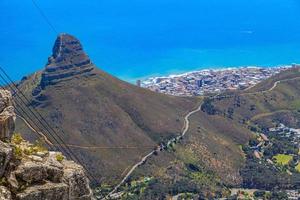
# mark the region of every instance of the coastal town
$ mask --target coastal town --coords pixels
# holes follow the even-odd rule
[[[199,96],[207,94],[216,93],[220,93],[229,90],[243,89],[251,87],[255,85],[261,81],[266,79],[288,68],[299,66],[293,63],[293,65],[289,65],[274,67],[245,67],[237,68],[217,69],[219,70],[211,69],[207,70],[195,71],[183,74],[177,75],[172,75],[164,77],[153,77],[142,81],[138,80],[137,85],[142,87],[147,88],[153,91],[166,94],[178,96]]]

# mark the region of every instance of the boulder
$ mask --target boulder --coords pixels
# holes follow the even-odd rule
[[[6,140],[10,140],[15,128],[15,122],[16,116],[14,110],[14,108],[12,102],[12,96],[10,92],[5,90],[0,89],[0,140],[4,141]]]
[[[50,155],[46,158],[45,163],[46,165],[59,168],[59,169],[63,169],[64,167],[62,163],[58,161],[57,160],[56,158],[57,154],[61,154],[60,152],[56,152],[50,151],[49,154]]]
[[[56,155],[61,153],[57,152],[49,152],[48,157],[46,159],[45,164],[47,168],[48,179],[54,182],[60,182],[62,178],[64,173],[63,170],[63,166],[58,160],[57,162]]]
[[[28,188],[21,193],[20,193],[16,195],[17,199],[18,200],[69,200],[68,195],[68,187],[66,184],[62,183],[45,183],[47,184],[40,185],[36,185]]]
[[[0,186],[0,200],[11,200],[12,198],[11,193],[6,187],[2,186]]]
[[[11,147],[7,144],[2,142],[1,140],[0,143],[0,179],[3,176],[8,164],[10,161],[13,155],[13,153],[11,152],[13,152]]]
[[[72,161],[65,161],[63,162],[64,168],[64,175],[63,179],[65,183],[69,186],[69,199],[72,200],[89,200],[93,199],[93,195],[91,190],[89,186],[89,181],[86,176],[83,168],[79,165]]]
[[[56,167],[51,166],[47,166],[48,181],[49,180],[53,182],[60,182],[62,178],[64,173],[63,170]]]
[[[32,162],[33,161],[29,161],[24,163],[23,163],[17,167],[15,173],[18,180],[24,181],[28,183],[33,183],[40,182],[47,179],[48,175],[46,166],[42,163]]]
[[[17,191],[19,188],[19,184],[16,178],[15,172],[11,172],[7,175],[6,179],[7,177],[7,181],[10,188],[11,189],[15,191]]]

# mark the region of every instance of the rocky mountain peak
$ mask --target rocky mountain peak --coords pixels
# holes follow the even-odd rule
[[[79,40],[73,36],[65,33],[59,35],[55,41],[53,49],[52,54],[48,59],[48,61],[45,70],[43,71],[41,83],[42,89],[48,85],[53,85],[61,81],[67,80],[75,76],[80,75],[88,75],[93,70],[94,66],[88,56],[84,51],[82,46]]]

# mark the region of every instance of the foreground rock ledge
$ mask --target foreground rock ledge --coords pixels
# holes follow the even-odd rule
[[[83,167],[72,161],[68,160],[59,152],[48,151],[41,146],[32,144],[22,139],[21,135],[16,135],[12,136],[14,129],[15,114],[12,105],[12,99],[11,95],[8,91],[0,90],[0,109],[1,107],[0,121],[0,200],[90,200],[94,199],[93,196],[92,191],[89,185],[89,181],[85,174]]]

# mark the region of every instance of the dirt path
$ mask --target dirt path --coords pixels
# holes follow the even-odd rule
[[[41,132],[37,131],[28,123],[26,119],[21,116],[17,114],[15,115],[22,120],[28,128],[32,130],[32,131],[36,133],[43,138],[44,138],[45,142],[50,146],[53,146],[53,144],[46,136],[46,135]]]
[[[114,188],[104,199],[116,198],[120,197],[115,194],[117,191],[126,181],[138,167],[142,165],[152,156],[153,156],[156,151],[157,150],[154,150],[150,152],[150,153],[143,157],[141,161],[135,164],[122,180],[118,185],[114,187]],[[184,118],[185,121],[183,130],[181,134],[181,137],[184,137],[189,129],[189,123],[190,125],[189,117],[195,113],[201,110],[201,107],[203,103],[201,102],[199,106],[194,110],[188,113]],[[174,138],[173,138],[168,141],[172,142]],[[119,194],[122,195],[122,194],[123,193]],[[175,139],[177,138],[176,136]]]
[[[243,93],[242,94],[242,95],[253,94],[264,93],[273,91],[278,85],[279,83],[286,82],[293,80],[297,80],[300,79],[300,77],[296,77],[294,78],[281,80],[274,82],[273,86],[267,90],[255,92]],[[254,87],[255,86],[248,88],[245,90],[246,91]]]

